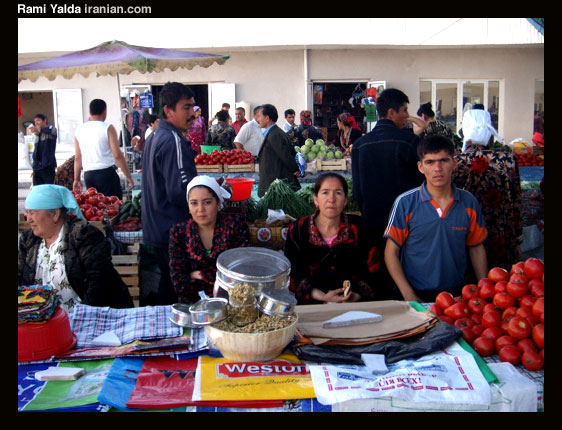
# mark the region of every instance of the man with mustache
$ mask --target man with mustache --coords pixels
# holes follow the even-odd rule
[[[172,286],[169,269],[168,245],[170,227],[190,216],[186,197],[187,184],[197,175],[193,151],[183,132],[189,129],[195,118],[194,107],[195,103],[193,90],[183,84],[175,82],[169,82],[164,85],[160,94],[160,103],[162,110],[159,126],[152,132],[146,141],[143,149],[142,198],[143,248],[140,252],[141,259],[140,266],[143,267],[142,260],[143,256],[150,256],[157,261],[160,272],[158,291],[154,293],[152,298],[141,289],[140,305],[169,305],[177,302],[177,296]]]

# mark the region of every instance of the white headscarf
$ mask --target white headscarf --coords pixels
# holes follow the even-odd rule
[[[199,186],[205,186],[213,190],[218,197],[220,201],[222,209],[224,199],[228,199],[232,196],[228,191],[220,186],[214,178],[207,176],[200,175],[193,178],[189,183],[187,187],[186,198],[189,202],[189,194],[192,188]]]
[[[468,145],[468,140],[476,144],[487,146],[492,134],[501,142],[502,140],[498,133],[492,125],[491,122],[491,117],[488,111],[478,109],[472,109],[464,112],[462,123],[462,129],[464,137],[462,151],[465,151]]]

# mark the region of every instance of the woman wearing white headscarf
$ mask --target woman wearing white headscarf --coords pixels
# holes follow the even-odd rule
[[[71,192],[63,186],[47,184],[33,187],[25,202],[26,215],[31,229],[21,233],[18,248],[18,285],[49,285],[58,291],[62,307],[69,312],[79,303],[95,306],[109,306],[113,308],[125,308],[134,306],[132,299],[126,286],[112,265],[110,244],[99,229],[89,224],[82,215],[79,206]]]
[[[499,142],[502,142],[501,137],[492,125],[490,113],[484,110],[482,105],[482,108],[478,107],[479,108],[474,107],[463,114],[462,126],[463,136],[463,143],[462,152],[466,151],[467,147],[470,145],[488,146],[490,139],[493,135],[497,138]]]
[[[191,218],[177,224],[171,228],[169,246],[170,272],[173,286],[182,303],[193,303],[199,300],[198,292],[203,291],[211,297],[216,277],[216,261],[219,254],[226,250],[250,245],[250,237],[248,225],[241,215],[225,213],[220,211],[225,198],[231,198],[230,193],[219,185],[215,179],[207,176],[197,176],[188,184],[186,194]]]

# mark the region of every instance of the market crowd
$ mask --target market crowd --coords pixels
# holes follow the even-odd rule
[[[407,94],[390,87],[376,97],[377,121],[372,131],[364,134],[350,112],[343,112],[337,117],[338,133],[334,144],[352,158],[352,189],[342,175],[331,171],[317,176],[313,187],[315,212],[294,222],[289,226],[284,253],[291,263],[290,287],[301,304],[379,300],[411,300],[431,303],[439,292],[448,291],[457,297],[465,283],[474,283],[487,276],[489,267],[498,266],[508,268],[521,258],[522,222],[520,211],[521,193],[515,158],[510,153],[486,151],[495,134],[486,111],[476,106],[465,113],[461,138],[435,116],[430,103],[421,106],[416,116],[409,115]],[[300,112],[300,124],[295,124],[296,111],[289,109],[284,112],[285,124],[280,128],[277,107],[267,103],[254,108],[252,121],[246,121],[244,108],[237,108],[234,122],[230,116],[228,103],[207,122],[202,116],[191,89],[182,83],[168,82],[160,91],[160,117],[152,116],[146,131],[132,133],[131,143],[142,165],[142,214],[143,236],[140,257],[157,267],[157,281],[141,305],[167,305],[179,302],[192,303],[199,300],[199,291],[212,295],[216,274],[216,261],[220,253],[228,249],[251,246],[249,228],[243,216],[222,210],[232,191],[214,179],[197,173],[194,158],[204,145],[216,145],[226,149],[244,149],[256,156],[259,163],[259,197],[263,196],[275,179],[283,179],[296,192],[301,174],[294,147],[309,138],[322,139],[321,131],[312,125],[311,111]],[[68,310],[76,303],[120,308],[133,306],[128,290],[111,264],[111,249],[102,232],[85,221],[70,190],[81,191],[81,170],[87,187],[95,187],[106,195],[122,195],[116,167],[124,173],[129,189],[134,186],[114,127],[106,122],[107,108],[103,99],[90,102],[90,119],[76,130],[74,160],[54,175],[54,129],[38,116],[33,131],[40,135],[34,160],[34,186],[24,204],[31,229],[22,233],[19,242],[18,285],[49,284],[59,291]],[[352,193],[362,215],[344,211]]]

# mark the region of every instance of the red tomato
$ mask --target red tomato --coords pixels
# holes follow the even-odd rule
[[[517,344],[518,348],[523,352],[530,350],[534,352],[538,352],[536,346],[530,338],[526,338],[518,341]]]
[[[543,318],[545,318],[540,315],[544,313],[544,297],[537,298],[537,299],[533,305],[532,309],[533,315]]]
[[[93,206],[97,206],[99,202],[99,199],[97,197],[91,196],[87,199],[87,203]]]
[[[508,334],[512,337],[516,339],[523,339],[529,337],[531,333],[531,327],[526,319],[516,316],[509,321]]]
[[[482,315],[477,313],[472,313],[470,316],[470,318],[473,322],[475,325],[480,324],[481,324],[482,320]]]
[[[91,187],[87,189],[86,194],[91,196],[92,195],[98,194],[97,193],[97,189],[93,187]]]
[[[533,315],[530,316],[526,318],[529,323],[531,326],[531,328],[534,328],[537,324],[541,323],[540,318]]]
[[[509,271],[510,275],[517,273],[518,274],[525,274],[524,269],[524,262],[519,262],[512,265],[510,272]]]
[[[499,358],[503,362],[508,362],[515,366],[519,364],[522,356],[521,352],[516,345],[506,345],[498,351]]]
[[[540,322],[544,324],[544,313],[545,312],[541,313],[540,318],[539,317]]]
[[[518,298],[522,297],[528,293],[528,290],[527,283],[510,281],[507,283],[506,290],[507,288],[507,293],[514,298]]]
[[[514,306],[510,306],[512,307],[509,307],[502,312],[502,321],[507,322],[508,322],[516,315],[518,308]]]
[[[487,302],[492,302],[493,298],[496,293],[494,286],[489,284],[486,284],[480,288],[479,294],[480,298],[486,301]]]
[[[115,196],[110,196],[111,203],[116,203],[119,199],[118,197],[114,195]]]
[[[463,338],[467,343],[472,344],[474,340],[477,336],[475,332],[473,331],[471,327],[461,327],[462,335]]]
[[[499,267],[495,267],[490,270],[488,274],[488,278],[494,282],[494,283],[502,281],[508,281],[509,279],[509,273],[504,269]]]
[[[84,218],[85,216],[86,220],[91,220],[92,216],[93,218],[95,214],[93,210],[91,209],[86,209],[84,213]]]
[[[438,317],[443,321],[452,325],[454,324],[454,320],[450,317],[445,315],[442,315]]]
[[[482,357],[491,356],[495,351],[495,343],[493,339],[481,336],[473,340],[472,346],[477,353]]]
[[[543,349],[544,347],[544,324],[538,324],[533,328],[532,332],[532,336],[533,340],[537,346],[538,348]]]
[[[450,317],[454,320],[466,317],[470,315],[470,312],[465,304],[458,302],[460,303],[456,303],[449,307],[444,309],[444,313],[445,315]]]
[[[459,328],[468,327],[470,328],[471,327],[475,324],[474,323],[470,318],[462,317],[464,318],[460,318],[454,321],[454,326]]]
[[[500,281],[495,284],[494,289],[496,293],[500,293],[507,292],[507,283],[504,281]]]
[[[517,345],[517,341],[510,336],[508,335],[503,335],[496,339],[496,350],[498,351],[503,347],[507,345]]]
[[[472,331],[476,334],[477,337],[481,336],[482,332],[483,332],[484,328],[481,324],[475,324],[472,328],[471,326]]]
[[[481,288],[485,285],[490,285],[494,286],[495,283],[491,280],[488,278],[483,278],[481,279],[480,279],[477,285],[480,289]]]
[[[484,306],[483,310],[483,314],[487,313],[485,312],[496,311],[501,313],[503,310],[499,308],[494,304],[492,303],[486,303]]]
[[[436,315],[437,316],[439,316],[443,315],[443,310],[436,304],[434,304],[430,307],[429,311]]]
[[[527,276],[519,274],[514,274],[510,276],[509,281],[510,282],[515,282],[528,284],[529,279]]]
[[[539,297],[544,296],[544,283],[542,280],[538,279],[531,279],[528,284],[531,295],[535,297]]]
[[[536,352],[530,351],[525,351],[522,355],[521,362],[526,369],[531,371],[535,371],[539,370],[543,367],[544,363],[543,356]]]
[[[518,303],[520,307],[527,307],[532,308],[533,305],[536,300],[536,298],[530,295],[526,295],[520,298],[519,297]]]
[[[504,293],[497,293],[494,295],[493,302],[495,305],[501,309],[506,309],[514,305],[515,303],[515,298],[506,292]]]
[[[481,336],[486,337],[488,337],[494,340],[494,342],[500,337],[504,335],[504,331],[499,327],[489,327],[484,329],[481,335]]]
[[[527,319],[532,316],[533,316],[532,311],[532,309],[527,307],[521,307],[517,309],[516,316],[521,317]]]
[[[478,297],[479,291],[479,289],[477,285],[473,284],[466,284],[462,289],[461,293],[462,297],[466,300],[468,300],[474,297]]]
[[[485,312],[482,317],[482,325],[484,328],[495,327],[500,327],[501,323],[501,316],[500,312],[496,311],[491,311],[489,312]]]
[[[544,272],[544,264],[542,260],[535,258],[530,258],[525,261],[524,266],[525,273],[529,278],[534,279],[540,279]]]
[[[454,304],[456,303],[452,294],[448,292],[442,291],[436,296],[435,303],[444,310],[445,309]]]

